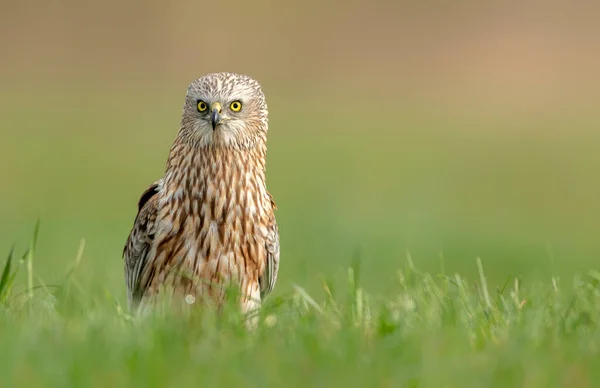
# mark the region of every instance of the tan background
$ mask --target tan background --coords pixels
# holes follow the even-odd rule
[[[3,2],[0,6],[0,180],[1,249],[7,250],[13,241],[24,249],[37,215],[42,221],[37,275],[50,282],[59,277],[75,254],[80,237],[86,238],[87,248],[82,275],[122,296],[121,249],[135,214],[135,204],[142,189],[161,174],[168,149],[176,133],[187,83],[207,72],[230,71],[250,74],[262,83],[271,111],[268,167],[269,185],[279,204],[282,235],[282,290],[293,281],[314,284],[318,273],[334,274],[346,265],[358,247],[369,264],[365,279],[378,285],[393,281],[393,269],[401,265],[406,250],[410,248],[423,266],[439,270],[440,251],[444,253],[446,269],[472,271],[478,254],[494,269],[492,277],[501,282],[507,274],[526,273],[537,277],[591,266],[600,252],[596,239],[600,216],[598,175],[599,165],[600,7],[591,1],[483,2],[287,2],[263,1],[101,2]]]

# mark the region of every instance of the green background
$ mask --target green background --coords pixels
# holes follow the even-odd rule
[[[50,284],[63,276],[65,265],[74,259],[80,239],[87,240],[81,273],[88,285],[101,286],[122,298],[124,294],[121,252],[135,215],[137,198],[148,185],[162,175],[169,148],[177,132],[184,95],[190,81],[210,71],[231,71],[249,74],[261,82],[269,104],[268,187],[277,201],[281,236],[281,270],[277,291],[288,290],[292,282],[314,288],[319,274],[338,276],[356,254],[364,261],[364,282],[382,290],[394,284],[396,271],[409,251],[421,268],[475,275],[475,257],[481,257],[493,282],[502,283],[509,274],[544,279],[595,265],[600,249],[596,233],[600,220],[598,88],[597,29],[588,9],[556,5],[544,9],[460,3],[451,8],[432,3],[420,5],[352,2],[341,8],[334,3],[281,4],[267,1],[248,3],[235,2],[212,7],[190,2],[65,5],[61,6],[3,4],[3,47],[0,129],[0,249],[7,251],[13,242],[24,249],[38,216],[42,221],[35,273]]]

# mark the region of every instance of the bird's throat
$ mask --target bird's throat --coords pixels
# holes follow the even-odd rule
[[[265,149],[256,148],[243,150],[228,148],[206,147],[201,149],[182,143],[176,144],[172,148],[168,160],[164,183],[166,194],[176,200],[185,197],[192,200],[224,200],[230,202],[231,206],[238,205],[243,207],[261,205],[257,204],[263,199],[256,196],[261,194],[266,199],[265,166]],[[249,198],[249,193],[253,193],[253,198]]]

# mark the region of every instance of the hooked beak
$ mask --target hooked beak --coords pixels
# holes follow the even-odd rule
[[[216,102],[216,103],[212,104],[211,108],[212,110],[210,117],[210,119],[212,126],[213,130],[215,130],[216,126],[220,123],[222,118],[221,115],[222,108],[220,103]]]

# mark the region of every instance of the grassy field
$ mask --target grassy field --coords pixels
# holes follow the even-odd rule
[[[178,128],[182,90],[150,91],[155,98],[138,101],[124,90],[117,94],[95,92],[83,98],[77,91],[45,98],[32,115],[29,94],[11,93],[2,103],[0,214],[0,248],[7,254],[16,243],[11,272],[18,270],[13,282],[1,283],[0,372],[5,386],[173,386],[181,384],[303,386],[310,385],[463,387],[468,386],[592,386],[600,380],[597,369],[600,309],[597,230],[600,218],[600,198],[597,114],[555,111],[449,114],[424,106],[379,106],[380,115],[368,115],[355,100],[332,109],[325,101],[344,101],[343,95],[323,96],[321,101],[269,93],[270,126],[267,183],[277,202],[283,260],[275,293],[268,301],[258,331],[250,336],[238,327],[234,313],[219,321],[195,311],[178,318],[158,313],[146,321],[134,323],[127,314],[121,252],[135,214],[136,200],[147,185],[161,175],[168,150]],[[37,218],[41,220],[35,251],[20,262],[28,248]]]
[[[223,386],[360,386],[461,387],[469,386],[585,387],[600,379],[598,368],[600,301],[600,272],[593,271],[565,283],[554,277],[545,282],[531,283],[518,278],[510,278],[499,288],[490,288],[480,259],[475,262],[479,275],[474,284],[459,275],[434,275],[416,269],[410,257],[396,273],[396,287],[383,296],[376,296],[362,286],[361,269],[366,263],[356,260],[346,271],[346,281],[336,287],[324,280],[321,285],[327,297],[317,299],[300,286],[294,284],[292,292],[270,299],[261,312],[259,328],[250,335],[240,323],[242,318],[231,308],[218,318],[205,311],[186,309],[180,315],[170,315],[166,304],[144,319],[134,320],[123,310],[121,302],[108,293],[91,298],[85,296],[85,287],[76,280],[77,266],[84,252],[83,246],[59,287],[31,289],[22,293],[12,293],[12,279],[17,270],[26,271],[31,282],[36,250],[29,250],[12,270],[6,265],[0,283],[0,300],[3,386],[167,386],[194,385]]]

